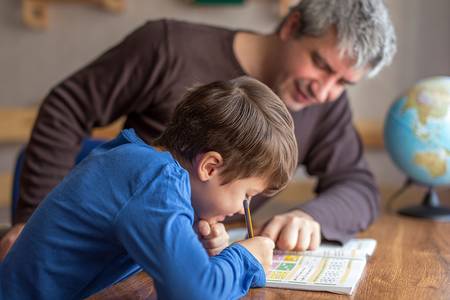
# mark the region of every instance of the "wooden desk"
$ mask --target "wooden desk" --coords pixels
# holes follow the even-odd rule
[[[357,289],[351,297],[322,292],[310,292],[268,288],[252,289],[244,299],[263,299],[267,300],[294,299],[425,299],[450,299],[450,223],[435,222],[404,217],[385,211],[377,221],[366,231],[360,234],[359,237],[368,237],[376,239],[378,243],[375,253],[366,266],[365,271]],[[88,299],[146,299],[157,298],[151,279],[142,272],[101,292]],[[408,200],[409,204],[420,202],[422,189],[414,188],[403,195],[396,203],[399,207]],[[383,198],[392,193],[392,189],[383,191]],[[283,195],[281,195],[279,203],[283,203]],[[448,198],[444,199],[446,204],[450,202]]]

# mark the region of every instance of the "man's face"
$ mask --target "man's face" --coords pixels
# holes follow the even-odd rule
[[[287,21],[278,35],[281,41],[278,54],[277,65],[274,70],[275,77],[271,78],[271,85],[274,90],[280,97],[291,111],[298,111],[308,106],[318,104],[334,101],[339,97],[344,90],[346,86],[356,84],[367,72],[368,68],[355,69],[353,66],[355,61],[344,55],[340,57],[335,30],[331,29],[319,38],[306,36],[299,38],[294,38],[290,26],[295,27]]]

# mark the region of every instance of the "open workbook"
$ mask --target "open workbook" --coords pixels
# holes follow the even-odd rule
[[[364,270],[367,260],[373,253],[376,247],[376,241],[372,239],[353,239],[342,246],[323,243],[318,249],[313,251],[293,252],[275,250],[271,270],[267,277],[266,287],[294,289],[316,291],[325,291],[342,294],[352,294],[360,279]],[[245,238],[246,233],[245,229],[234,229],[229,231],[230,236],[230,240],[235,241]]]

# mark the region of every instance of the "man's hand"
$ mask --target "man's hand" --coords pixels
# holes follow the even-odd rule
[[[197,225],[198,232],[200,240],[204,247],[207,251],[210,256],[214,256],[220,253],[224,248],[228,247],[229,243],[229,236],[226,231],[225,226],[221,223],[210,224],[204,220],[200,220]]]
[[[16,240],[23,229],[25,225],[24,223],[19,223],[10,228],[10,229],[1,240],[0,243],[0,261],[2,261],[6,256],[8,252]]]
[[[294,210],[287,213],[277,215],[267,222],[258,235],[260,235],[268,237],[276,243],[277,248],[284,250],[293,250],[297,251],[312,250],[316,249],[320,245],[321,237],[320,225],[309,215],[302,211],[298,210]]]

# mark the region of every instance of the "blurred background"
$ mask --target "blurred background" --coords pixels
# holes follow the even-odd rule
[[[1,0],[0,8],[0,118],[7,116],[12,111],[16,112],[37,106],[52,86],[89,62],[106,50],[123,39],[126,35],[149,19],[168,18],[191,21],[239,29],[248,29],[264,33],[272,32],[280,21],[284,6],[298,1],[263,0],[229,1],[242,3],[226,5],[205,5],[202,1],[170,0],[140,0],[54,1],[49,3],[47,8],[30,15],[24,15],[24,5],[30,5],[30,0]],[[381,144],[381,132],[384,119],[391,102],[420,79],[432,76],[450,76],[450,0],[386,0],[398,38],[398,51],[392,65],[384,69],[376,78],[365,80],[350,90],[354,117],[374,140],[373,146],[366,149],[369,163],[380,184],[401,185],[405,177],[391,162]],[[18,149],[27,140],[22,138],[2,138],[15,130],[15,123],[3,124],[0,133],[0,223],[8,220],[10,177]],[[300,169],[297,176],[301,180],[309,180]],[[23,19],[28,20],[27,26]]]

